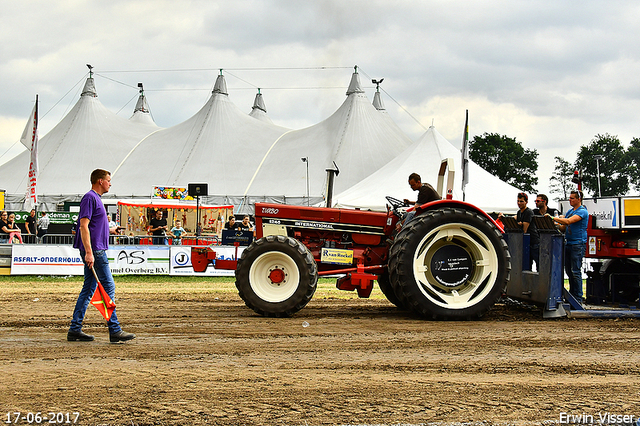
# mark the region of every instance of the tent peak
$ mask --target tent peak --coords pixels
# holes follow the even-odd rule
[[[356,70],[352,75],[351,81],[347,90],[346,95],[348,96],[354,93],[364,93],[364,91],[361,87],[359,76],[359,75],[356,68]]]
[[[381,96],[379,91],[376,91],[374,95],[374,98],[372,103],[375,108],[379,111],[384,111],[385,109]]]
[[[86,81],[83,90],[81,94],[81,97],[86,96],[97,97],[97,94],[93,77],[89,77]]]
[[[260,94],[260,90],[258,87],[258,92],[256,95],[252,109],[253,110],[258,109],[266,113],[267,112],[265,104],[261,92]]]
[[[148,113],[149,111],[148,105],[144,94],[143,85],[142,83],[138,83],[139,91],[140,94],[134,110],[134,114],[136,112],[143,112]]]
[[[220,70],[221,74],[217,76],[217,77],[212,94],[213,93],[219,93],[224,95],[228,95],[226,82],[224,77],[222,74],[222,70]]]

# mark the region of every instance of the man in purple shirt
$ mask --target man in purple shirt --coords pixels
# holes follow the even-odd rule
[[[94,337],[81,331],[86,310],[97,287],[97,283],[92,268],[94,270],[105,290],[111,299],[115,300],[115,284],[110,269],[107,254],[109,234],[116,233],[116,228],[109,229],[109,220],[101,196],[109,191],[111,184],[111,173],[102,169],[95,169],[91,175],[92,189],[84,195],[81,201],[78,223],[78,227],[73,246],[78,249],[85,265],[84,270],[84,283],[76,304],[67,337],[67,341],[93,341]],[[135,338],[135,334],[124,332],[121,328],[114,310],[107,323],[112,343],[127,341]]]

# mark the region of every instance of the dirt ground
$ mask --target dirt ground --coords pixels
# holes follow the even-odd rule
[[[510,305],[497,305],[483,320],[474,322],[433,322],[420,320],[393,307],[376,292],[373,299],[341,298],[346,293],[328,289],[319,292],[307,307],[291,319],[261,318],[244,306],[231,283],[199,283],[187,290],[167,290],[167,285],[117,284],[118,315],[125,330],[137,333],[136,340],[122,344],[109,344],[106,327],[95,309],[90,307],[83,330],[96,336],[94,343],[66,342],[66,333],[80,283],[11,283],[5,280],[0,285],[0,422],[15,421],[13,412],[30,413],[79,413],[78,425],[245,425],[448,424],[521,425],[562,423],[563,415],[591,415],[595,424],[603,414],[640,416],[640,320],[630,319],[543,320],[541,312]]]

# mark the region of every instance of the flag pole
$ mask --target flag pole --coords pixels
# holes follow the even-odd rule
[[[91,270],[95,278],[97,283],[100,284],[100,280],[98,279],[97,275],[93,266],[92,265]]]
[[[33,208],[37,208],[37,177],[39,172],[38,161],[38,108],[39,98],[36,93],[36,101],[31,115],[22,135],[21,140],[23,144],[30,152],[30,162],[29,166],[27,188],[25,198],[25,209],[30,210]]]
[[[469,140],[468,131],[468,110],[466,110],[465,119],[465,125],[463,133],[462,156],[462,187],[463,201],[465,201],[466,195],[465,189],[469,179],[468,172],[469,174],[468,167],[469,160],[468,145]]]

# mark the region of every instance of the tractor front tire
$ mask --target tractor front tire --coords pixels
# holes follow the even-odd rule
[[[260,315],[271,317],[289,317],[305,307],[315,293],[318,277],[317,265],[312,255],[304,245],[294,238],[282,236],[268,236],[255,241],[244,250],[238,264],[236,272],[236,286],[246,305]]]
[[[425,318],[446,320],[477,319],[489,310],[505,290],[510,274],[510,257],[507,246],[498,229],[484,216],[474,211],[448,207],[426,212],[412,219],[398,234],[391,248],[389,261],[390,281],[395,293],[408,308]]]

